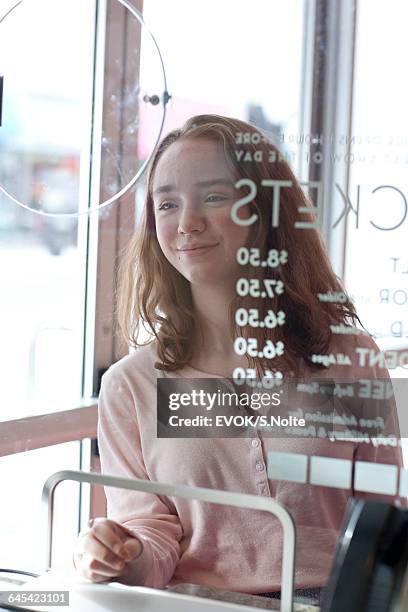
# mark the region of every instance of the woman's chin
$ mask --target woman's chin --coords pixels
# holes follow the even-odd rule
[[[218,284],[216,279],[213,274],[209,273],[209,274],[198,273],[200,274],[194,274],[184,275],[191,284],[198,284],[209,285]]]

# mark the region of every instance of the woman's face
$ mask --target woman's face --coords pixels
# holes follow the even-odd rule
[[[181,139],[172,144],[163,154],[156,167],[152,184],[152,192],[158,242],[167,260],[191,283],[230,283],[239,277],[241,267],[236,261],[236,253],[239,247],[244,245],[250,228],[235,223],[231,218],[230,213],[232,205],[241,195],[233,186],[237,179],[227,161],[221,144],[203,137],[192,139]],[[247,205],[239,209],[239,218],[249,217],[250,212]]]

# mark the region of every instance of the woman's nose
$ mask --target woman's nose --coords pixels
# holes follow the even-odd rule
[[[178,229],[179,233],[186,234],[194,232],[200,232],[204,230],[206,224],[204,216],[202,212],[199,207],[191,207],[184,207],[180,215]]]

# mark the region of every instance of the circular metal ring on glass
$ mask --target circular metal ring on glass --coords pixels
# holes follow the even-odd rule
[[[162,93],[159,97],[156,92],[151,92],[152,95],[146,94],[140,98],[144,103],[156,107],[161,103],[162,113],[160,120],[158,122],[159,127],[157,134],[153,140],[154,143],[147,157],[141,164],[133,176],[115,193],[103,201],[96,205],[91,204],[86,209],[73,212],[49,212],[35,208],[17,197],[7,188],[0,182],[0,191],[10,200],[17,205],[29,211],[45,217],[76,217],[98,211],[116,202],[132,188],[144,172],[160,140],[165,119],[166,111],[166,106],[170,98],[167,88],[167,83],[165,69],[163,59],[157,43],[151,31],[145,24],[141,13],[127,0],[116,0],[139,22],[141,29],[153,45],[153,48],[157,54],[162,83]],[[34,2],[36,0],[19,0],[2,16],[0,16],[0,29],[2,23],[20,6],[26,3]]]

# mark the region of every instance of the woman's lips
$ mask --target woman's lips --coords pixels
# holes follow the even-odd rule
[[[219,244],[214,244],[216,245],[204,246],[206,247],[201,247],[185,250],[178,250],[179,253],[190,257],[191,256],[197,256],[203,254],[207,252],[211,249],[218,245]]]

